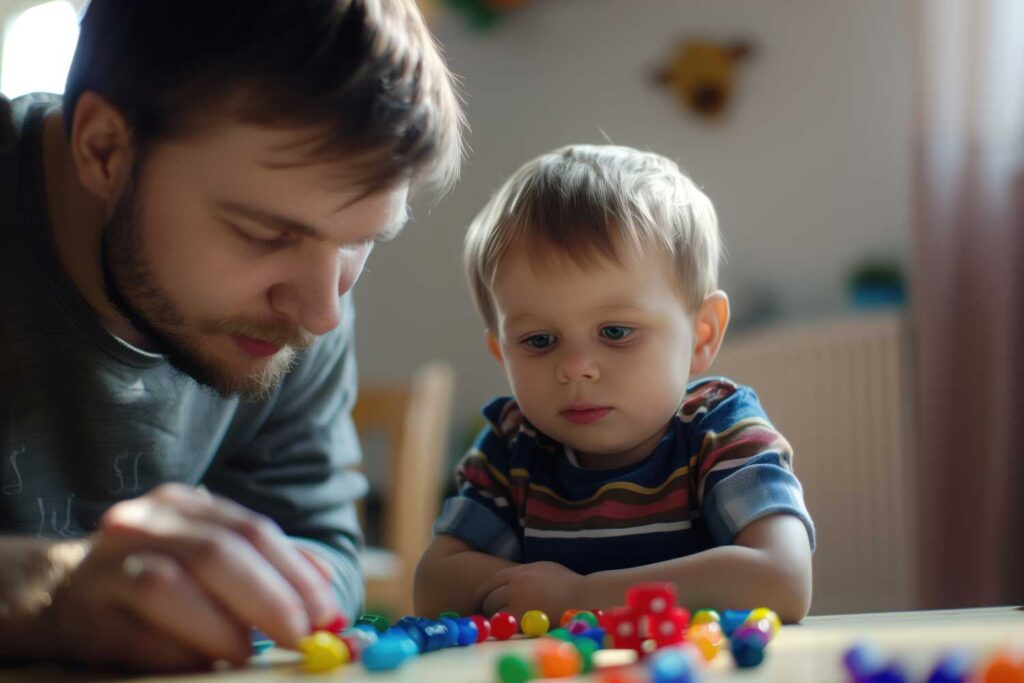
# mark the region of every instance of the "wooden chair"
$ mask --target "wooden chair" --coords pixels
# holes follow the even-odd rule
[[[440,509],[449,439],[449,430],[454,387],[454,372],[447,363],[435,361],[422,365],[407,384],[361,384],[353,415],[356,427],[364,444],[370,436],[383,437],[388,474],[383,493],[382,516],[382,547],[367,547],[362,556],[366,585],[366,603],[368,607],[391,611],[393,616],[413,614],[412,590],[415,569],[420,556],[432,539],[432,525]]]

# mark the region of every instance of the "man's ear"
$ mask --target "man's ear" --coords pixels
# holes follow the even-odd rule
[[[95,92],[87,91],[78,98],[72,119],[70,150],[81,184],[99,198],[107,202],[113,202],[119,195],[131,172],[135,152],[131,129],[121,111]]]
[[[485,332],[486,341],[488,349],[493,357],[504,367],[504,359],[501,351],[499,339],[488,329]]]
[[[690,375],[694,376],[702,374],[708,370],[717,355],[725,334],[729,322],[730,312],[728,297],[722,290],[716,290],[705,298],[695,314],[695,329],[694,350],[691,358]]]

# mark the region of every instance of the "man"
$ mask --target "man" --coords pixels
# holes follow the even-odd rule
[[[452,81],[412,0],[173,0],[93,0],[86,10],[63,101],[48,95],[0,103],[0,659],[47,658],[167,670],[246,661],[252,625],[289,647],[312,628],[359,610],[363,591],[357,556],[361,538],[352,502],[366,486],[350,468],[360,457],[350,415],[355,388],[350,291],[375,242],[392,238],[405,223],[409,188],[448,186],[458,173],[463,123]]]

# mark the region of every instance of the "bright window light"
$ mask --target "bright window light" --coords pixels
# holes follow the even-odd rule
[[[78,37],[78,23],[76,10],[68,0],[57,0],[36,6],[24,11],[11,22],[4,38],[2,60],[0,64],[0,92],[10,98],[31,92],[63,93],[69,68]]]

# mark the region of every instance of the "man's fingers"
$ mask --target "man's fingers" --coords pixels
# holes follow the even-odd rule
[[[225,660],[234,665],[242,665],[252,653],[247,630],[222,610],[220,606],[198,587],[187,571],[175,560],[170,557],[152,553],[135,553],[127,556],[122,563],[122,572],[125,576],[129,588],[119,593],[122,604],[159,632],[180,643],[193,652],[200,653],[210,661]]]
[[[186,568],[198,584],[242,624],[256,626],[274,640],[286,647],[296,647],[300,638],[309,632],[311,623],[301,597],[273,566],[249,543],[232,531],[216,524],[184,517],[176,510],[144,497],[112,507],[104,519],[103,534],[139,551],[150,551],[171,556]]]
[[[153,492],[156,498],[167,502],[188,518],[222,526],[230,529],[251,544],[285,579],[301,597],[306,608],[310,622],[315,625],[327,624],[338,615],[338,607],[329,584],[301,553],[273,521],[232,501],[180,485],[166,485]]]

